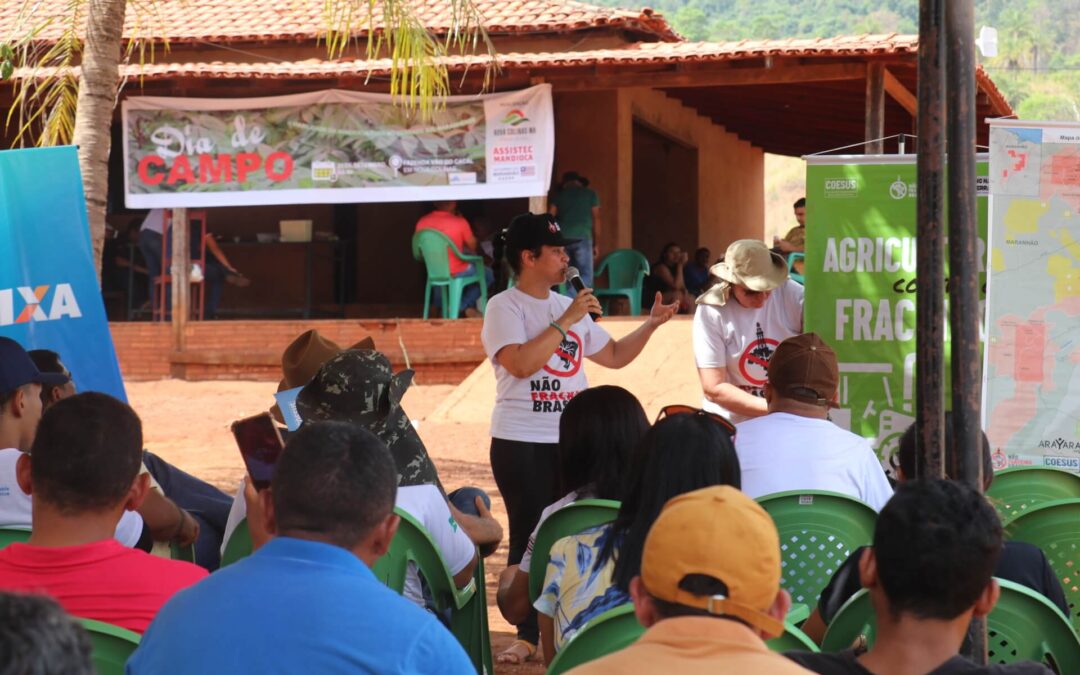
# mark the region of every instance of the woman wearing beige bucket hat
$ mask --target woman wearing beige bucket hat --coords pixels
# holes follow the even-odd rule
[[[803,332],[803,287],[790,279],[784,258],[770,251],[762,241],[746,239],[733,242],[728,248],[723,261],[713,266],[709,272],[722,280],[698,298],[693,327],[693,340],[695,359],[703,389],[705,409],[723,414],[736,422],[766,414],[767,410],[763,388],[767,378],[768,361],[777,345],[785,339]]]

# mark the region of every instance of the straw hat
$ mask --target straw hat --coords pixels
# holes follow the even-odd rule
[[[770,291],[784,284],[789,277],[788,267],[784,257],[771,251],[761,240],[746,239],[733,242],[727,249],[723,261],[710,268],[710,273],[723,280],[698,298],[697,304],[725,305],[732,285],[739,285],[753,291]]]

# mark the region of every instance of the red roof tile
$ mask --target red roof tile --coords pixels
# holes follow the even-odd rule
[[[314,39],[323,34],[327,25],[323,12],[324,0],[158,0],[152,4],[157,11],[143,13],[141,24],[133,3],[129,3],[124,36],[129,37],[167,35],[169,40],[177,43],[202,41],[223,42],[281,40],[285,41]],[[678,36],[660,15],[647,8],[638,12],[590,5],[572,0],[472,0],[490,33],[537,33],[585,29],[606,26],[650,34],[664,40],[679,40]],[[69,0],[37,0],[32,23],[18,24],[22,0],[1,0],[0,5],[0,35],[6,36],[14,31],[25,33],[27,25],[41,24],[48,18],[54,19],[38,36],[44,40],[55,39],[68,21],[66,10]],[[450,0],[412,0],[419,16],[427,27],[437,32],[446,32],[455,22]]]

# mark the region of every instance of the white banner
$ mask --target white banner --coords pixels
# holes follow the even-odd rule
[[[166,208],[311,203],[335,203],[455,200],[543,196],[549,191],[553,161],[554,133],[551,87],[545,84],[519,91],[493,95],[448,97],[427,121],[393,102],[389,95],[333,90],[286,96],[243,99],[207,99],[133,96],[122,103],[125,197],[128,208]]]

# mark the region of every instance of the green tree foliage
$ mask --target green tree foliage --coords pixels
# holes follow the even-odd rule
[[[977,26],[994,26],[999,32],[999,56],[979,59],[1021,118],[1080,120],[1080,0],[976,0]],[[684,37],[693,40],[732,40],[893,33],[915,34],[918,30],[918,0],[654,0],[648,4],[664,14]],[[642,3],[631,0],[589,0],[598,4],[638,10]]]

